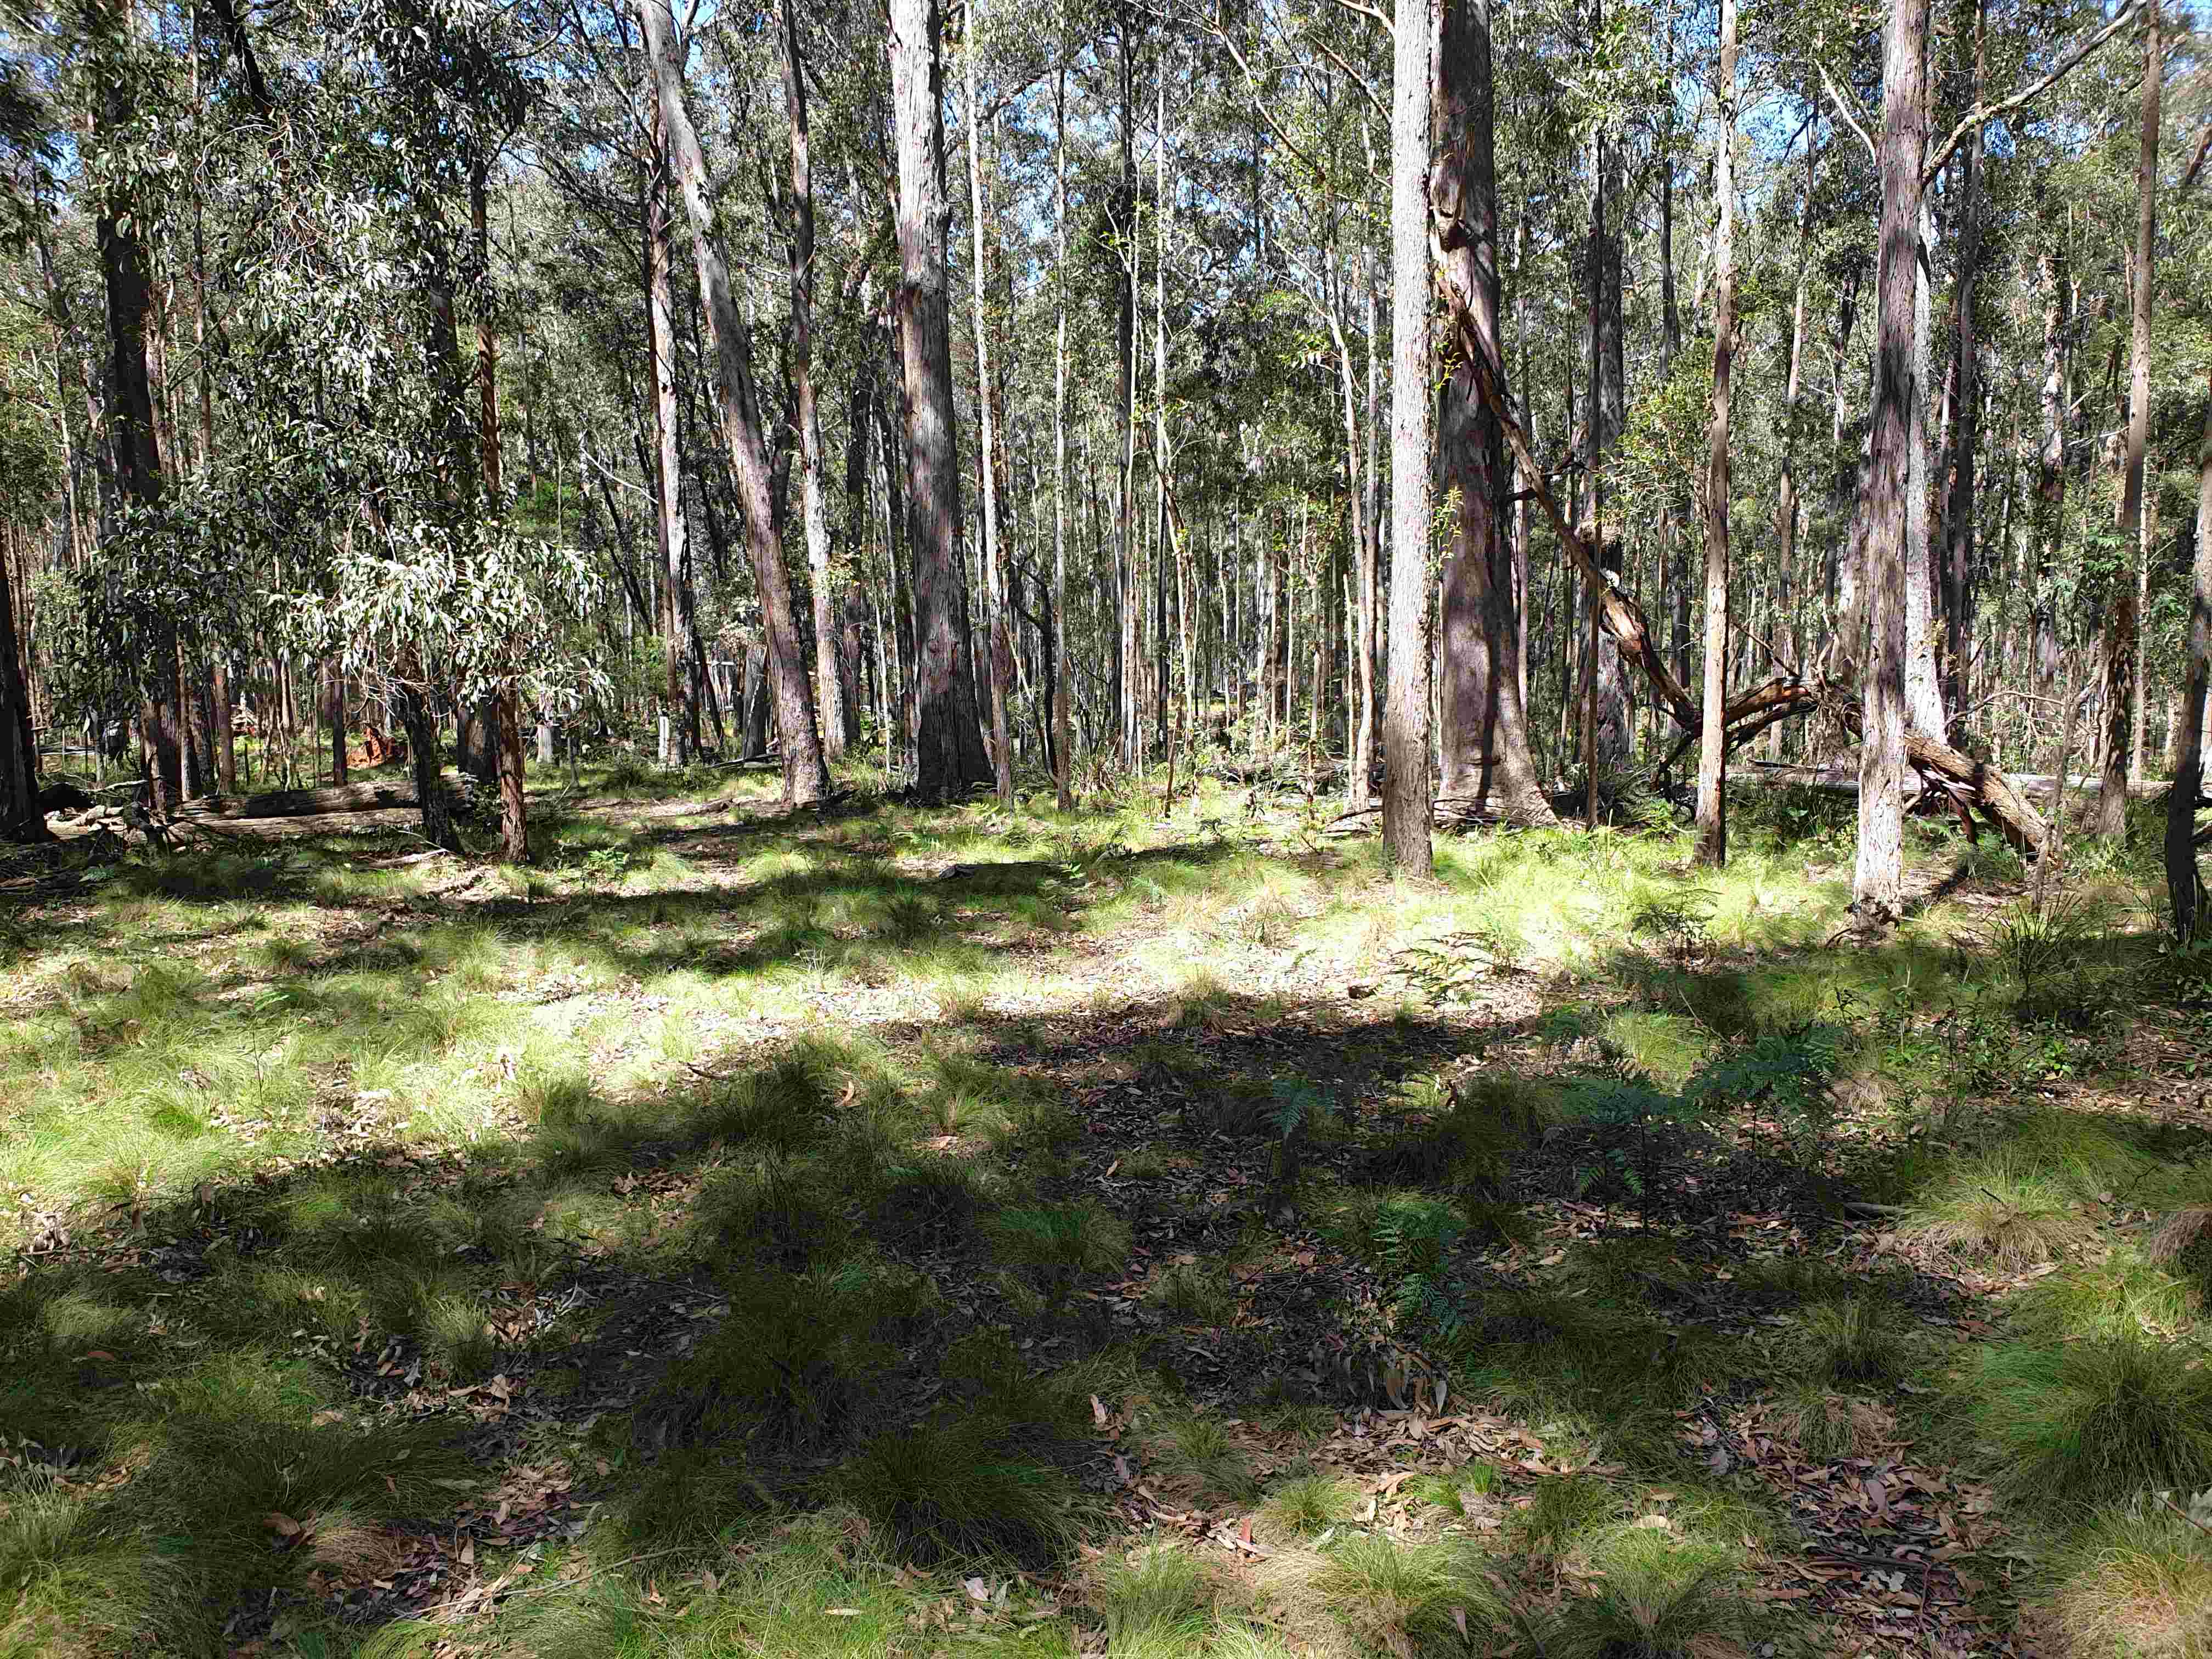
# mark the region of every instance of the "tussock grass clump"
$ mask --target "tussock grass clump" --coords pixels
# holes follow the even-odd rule
[[[970,1161],[948,1154],[933,1154],[889,1170],[868,1212],[870,1230],[887,1242],[928,1249],[949,1248],[969,1237],[998,1201],[990,1182]]]
[[[2097,1337],[2057,1344],[2011,1343],[1984,1354],[1974,1401],[1977,1421],[1997,1462],[1999,1480],[2025,1498],[2082,1506],[2121,1501],[2151,1489],[2199,1490],[2212,1486],[2212,1370],[2195,1352],[2139,1335]]]
[[[2212,1204],[2198,1203],[2182,1206],[2167,1216],[2145,1247],[2148,1260],[2185,1279],[2197,1288],[2200,1298],[2212,1287]]]
[[[73,1656],[103,1650],[102,1638],[132,1635],[151,1624],[164,1604],[189,1593],[179,1558],[103,1514],[92,1501],[58,1490],[48,1479],[35,1475],[0,1495],[0,1654]]]
[[[1481,1571],[1481,1557],[1465,1544],[1401,1544],[1381,1535],[1360,1534],[1347,1538],[1323,1552],[1286,1552],[1268,1566],[1261,1580],[1297,1617],[1312,1622],[1327,1614],[1367,1649],[1399,1656],[1467,1650],[1462,1628],[1476,1637],[1508,1622],[1500,1594]]]
[[[1001,1555],[1025,1565],[1044,1565],[1070,1550],[1080,1528],[1081,1510],[1076,1489],[1060,1468],[1036,1459],[1034,1438],[990,1416],[981,1414],[888,1431],[874,1439],[838,1472],[833,1485],[842,1498],[890,1534],[902,1550],[925,1561],[957,1561]]]
[[[1213,1591],[1205,1565],[1188,1551],[1169,1544],[1152,1544],[1121,1555],[1102,1556],[1084,1576],[1085,1600],[1103,1623],[1109,1641],[1118,1644],[1136,1638],[1198,1638],[1210,1622]]]
[[[1226,1320],[1236,1310],[1236,1296],[1233,1284],[1221,1270],[1193,1263],[1177,1263],[1162,1271],[1147,1288],[1146,1301],[1164,1313],[1187,1324],[1216,1325]]]
[[[1187,1486],[1206,1497],[1241,1503],[1256,1499],[1261,1490],[1249,1455],[1220,1421],[1208,1417],[1194,1415],[1166,1424],[1164,1432],[1154,1439],[1150,1449],[1152,1463],[1167,1478]]]
[[[2206,1659],[2212,1655],[2212,1534],[2170,1511],[2152,1510],[2138,1516],[2112,1516],[2100,1520],[2066,1552],[2066,1573],[2051,1600],[2056,1620],[2079,1654],[2130,1659]]]
[[[893,1369],[897,1357],[891,1340],[932,1301],[926,1282],[909,1272],[859,1264],[802,1274],[769,1271],[742,1276],[729,1285],[730,1313],[721,1326],[672,1372],[664,1397],[671,1425],[716,1443],[745,1440],[782,1445],[815,1445],[838,1433]]]
[[[1276,1483],[1267,1492],[1261,1515],[1271,1526],[1292,1535],[1311,1534],[1350,1520],[1358,1509],[1358,1488],[1343,1478],[1316,1471],[1292,1476]]]
[[[1601,1577],[1590,1589],[1565,1604],[1542,1642],[1542,1651],[1560,1659],[1716,1659],[1747,1652],[1755,1626],[1753,1608],[1741,1592],[1741,1564],[1734,1549],[1701,1537],[1678,1537],[1671,1528],[1632,1522],[1607,1529],[1580,1551],[1584,1565]]]
[[[1127,1225],[1097,1205],[1081,1203],[1009,1208],[991,1218],[985,1231],[1000,1261],[1032,1275],[1048,1312],[1056,1315],[1064,1310],[1079,1275],[1104,1273],[1118,1270],[1127,1259],[1132,1240]]]
[[[1935,1188],[1909,1210],[1900,1231],[1958,1253],[1984,1258],[2006,1268],[2039,1265],[2055,1260],[2088,1237],[2091,1229],[2073,1210],[2060,1186],[2048,1176],[2032,1170],[2015,1159],[1999,1156],[1966,1160],[1952,1166]]]
[[[1861,1294],[1826,1301],[1808,1308],[1799,1320],[1792,1355],[1806,1373],[1826,1382],[1842,1383],[1886,1383],[1894,1382],[1910,1368],[1910,1347],[1893,1311],[1872,1297]]]
[[[823,1166],[771,1152],[750,1162],[718,1172],[707,1182],[695,1208],[694,1226],[720,1255],[741,1259],[748,1257],[787,1269],[799,1269],[842,1244],[851,1232],[837,1180]]]
[[[1587,1474],[1548,1477],[1535,1482],[1526,1505],[1515,1510],[1508,1523],[1508,1534],[1522,1552],[1537,1559],[1553,1560],[1565,1557],[1587,1534],[1613,1518],[1620,1511],[1620,1496],[1602,1480]]]
[[[1896,1427],[1893,1417],[1873,1401],[1838,1393],[1818,1382],[1806,1382],[1793,1389],[1768,1413],[1767,1422],[1774,1431],[1796,1441],[1808,1458],[1823,1464],[1851,1456],[1869,1455]]]

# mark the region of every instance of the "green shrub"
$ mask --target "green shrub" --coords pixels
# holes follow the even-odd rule
[[[1288,1557],[1287,1570],[1298,1573],[1304,1582],[1288,1600],[1314,1603],[1313,1611],[1328,1613],[1358,1642],[1373,1650],[1395,1654],[1464,1651],[1463,1629],[1476,1638],[1508,1622],[1499,1594],[1481,1570],[1481,1556],[1464,1544],[1401,1544],[1376,1534],[1358,1534],[1346,1538],[1316,1557]]]
[[[1856,1294],[1811,1306],[1800,1316],[1793,1356],[1802,1372],[1827,1382],[1843,1383],[1888,1383],[1895,1381],[1909,1369],[1910,1350],[1892,1310],[1870,1297]]]
[[[1211,1610],[1211,1589],[1204,1566],[1189,1551],[1157,1543],[1121,1556],[1103,1557],[1087,1575],[1086,1600],[1102,1619],[1109,1643],[1118,1644],[1141,1638],[1196,1637],[1202,1632]]]

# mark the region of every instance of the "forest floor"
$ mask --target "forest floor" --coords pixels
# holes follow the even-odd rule
[[[909,808],[867,797],[785,816],[763,782],[698,775],[538,792],[535,868],[432,854],[398,826],[88,862],[82,845],[18,855],[0,888],[0,1655],[1237,1656],[2212,1653],[2211,957],[2161,949],[2147,842],[2082,849],[2041,902],[2010,854],[1916,826],[1913,915],[1878,945],[1847,934],[1850,827],[1827,797],[1744,791],[1726,873],[1695,872],[1676,829],[1441,838],[1434,884],[1393,884],[1371,840],[1329,841],[1297,805],[1208,783],[1168,817],[1134,792],[1081,811]]]

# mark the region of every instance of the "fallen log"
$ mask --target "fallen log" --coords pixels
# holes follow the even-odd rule
[[[419,806],[421,801],[411,780],[392,779],[315,788],[275,791],[246,796],[212,795],[186,803],[177,816],[186,818],[246,819],[311,816]],[[446,780],[441,786],[448,798],[459,805],[475,799],[475,787],[465,781]]]

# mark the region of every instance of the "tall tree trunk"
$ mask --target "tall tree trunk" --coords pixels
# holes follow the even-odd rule
[[[973,695],[959,529],[961,512],[951,376],[941,106],[940,15],[937,0],[892,0],[890,51],[898,175],[897,222],[902,273],[895,300],[905,395],[909,542],[917,631],[917,790],[927,799],[946,799],[991,777]]]
[[[524,755],[520,733],[520,693],[514,676],[509,674],[492,693],[485,735],[490,744],[491,775],[496,781],[500,802],[502,860],[514,865],[530,861]],[[478,384],[480,476],[484,508],[488,519],[503,514],[502,453],[497,386],[497,345],[495,323],[487,303],[478,307],[477,363]],[[477,268],[488,289],[490,278],[486,161],[479,158],[471,173],[471,221]]]
[[[680,765],[689,758],[684,744],[690,728],[685,715],[688,686],[683,659],[688,619],[688,525],[682,506],[676,347],[673,326],[672,209],[669,199],[670,163],[665,116],[656,88],[653,67],[647,65],[647,149],[643,194],[645,259],[647,289],[647,342],[651,355],[654,446],[652,471],[656,507],[656,544],[662,579],[657,628],[661,636],[666,747],[662,761]]]
[[[1893,926],[1902,915],[1903,791],[1905,766],[1905,584],[1915,401],[1914,307],[1922,218],[1922,170],[1929,121],[1925,53],[1929,0],[1901,0],[1888,20],[1884,67],[1884,119],[1879,154],[1881,197],[1877,281],[1879,308],[1876,379],[1869,469],[1861,509],[1866,519],[1863,585],[1869,641],[1861,678],[1863,738],[1854,907],[1863,921],[1879,927]]]
[[[1717,222],[1715,240],[1716,286],[1713,382],[1705,486],[1705,626],[1700,755],[1697,797],[1698,862],[1714,868],[1726,865],[1726,663],[1729,605],[1730,523],[1730,420],[1736,307],[1734,157],[1737,107],[1737,0],[1721,0],[1715,193]],[[1797,340],[1793,339],[1790,396],[1794,402]],[[1802,295],[1800,289],[1796,325],[1802,336]],[[1794,520],[1794,500],[1787,508]]]
[[[1441,20],[1434,114],[1437,155],[1430,175],[1430,204],[1453,360],[1441,403],[1438,475],[1458,502],[1439,595],[1442,793],[1522,825],[1555,822],[1530,756],[1512,586],[1511,554],[1504,536],[1507,474],[1501,425],[1481,392],[1480,359],[1494,385],[1506,386],[1501,341],[1491,0],[1446,0]],[[1425,539],[1411,544],[1411,557],[1425,563]]]
[[[1434,412],[1431,380],[1428,177],[1432,150],[1431,41],[1437,38],[1437,0],[1397,0],[1394,56],[1391,168],[1392,299],[1392,521],[1383,825],[1386,859],[1401,873],[1425,878],[1433,872],[1429,714],[1430,649],[1426,635]],[[1438,58],[1434,70],[1448,85],[1464,79],[1468,64]]]
[[[1815,180],[1819,151],[1814,131],[1808,127],[1804,198],[1801,208],[1796,265],[1780,441],[1780,465],[1774,513],[1778,569],[1786,574],[1793,569],[1796,555],[1801,501],[1796,470],[1796,451],[1803,374],[1806,318]],[[1817,97],[1807,100],[1817,109]]]
[[[811,140],[804,67],[800,55],[795,0],[784,0],[784,82],[789,124],[793,226],[789,253],[792,276],[791,346],[789,362],[800,450],[802,514],[810,572],[817,706],[825,762],[842,759],[848,738],[847,694],[834,626],[821,430],[811,355],[816,236],[811,172]]]
[[[2039,263],[2045,292],[2044,313],[2044,374],[2039,391],[2042,419],[2036,470],[2036,495],[2032,531],[2033,559],[2030,579],[2032,617],[2032,684],[2046,696],[2057,684],[2060,664],[2056,607],[2049,586],[2059,551],[2068,472],[2065,461],[2067,428],[2064,330],[2068,288],[2060,268],[2060,253],[2048,242]]]
[[[1961,151],[1960,230],[1954,301],[1954,434],[1941,586],[1945,635],[1945,704],[1954,720],[1963,720],[1969,703],[1968,671],[1972,646],[1973,569],[1977,534],[1976,466],[1981,399],[1978,383],[1978,352],[1976,328],[1976,289],[1980,260],[1982,206],[1980,200],[1982,131],[1978,125]],[[1978,106],[1982,100],[1986,65],[1987,0],[1976,0],[1972,97]]]
[[[1066,658],[1066,572],[1064,497],[1066,472],[1066,366],[1067,362],[1066,248],[1066,66],[1063,62],[1055,71],[1054,167],[1055,187],[1055,307],[1053,618],[1052,626],[1054,764],[1056,807],[1062,812],[1073,810],[1072,744],[1070,729],[1071,672]]]
[[[322,666],[323,711],[326,725],[331,757],[331,781],[333,786],[343,786],[348,782],[347,716],[343,666],[337,660],[326,660]]]
[[[51,840],[39,799],[40,785],[30,702],[22,668],[14,580],[8,559],[0,556],[0,838],[15,843]]]
[[[1352,670],[1347,700],[1351,733],[1347,809],[1363,810],[1369,803],[1373,755],[1371,749],[1377,586],[1373,544],[1368,533],[1361,467],[1352,362],[1340,315],[1341,288],[1335,276],[1334,248],[1324,252],[1328,287],[1322,306],[1338,361],[1348,501],[1352,518],[1353,585]]]
[[[151,271],[141,216],[126,185],[117,181],[100,195],[95,228],[107,317],[106,418],[112,474],[123,504],[146,509],[158,505],[163,494],[163,468],[158,444],[155,383],[150,361],[153,306]],[[141,687],[142,760],[148,771],[155,812],[165,815],[173,809],[181,757],[176,744],[176,681],[174,629],[162,626],[146,639],[144,660],[134,665]],[[118,142],[134,118],[130,77],[118,71],[100,76],[101,93],[92,106],[92,134],[95,143]],[[103,48],[120,52],[131,50],[131,22],[125,0],[100,0],[92,19]]]
[[[2141,538],[2149,417],[2151,337],[2155,283],[2155,246],[2162,53],[2159,0],[2148,0],[2145,15],[2145,64],[2141,121],[2138,233],[2134,253],[2131,380],[2119,526],[2122,545],[2133,548]],[[2136,684],[2136,631],[2139,624],[2136,585],[2124,570],[2113,580],[2103,643],[2101,673],[2105,726],[2104,757],[2100,794],[2090,829],[2099,836],[2118,836],[2125,829],[2131,704],[2139,690]]]
[[[997,798],[1003,807],[1012,806],[1014,783],[1009,727],[1007,675],[1011,653],[1006,635],[995,460],[995,437],[987,310],[986,216],[982,164],[982,143],[975,71],[984,14],[981,0],[969,0],[963,53],[973,259],[971,295],[977,378],[977,404],[981,432],[977,464],[982,506],[981,581],[983,586],[992,763]]]
[[[799,804],[817,801],[828,793],[828,776],[816,721],[812,690],[798,637],[781,538],[774,511],[769,459],[762,437],[747,335],[734,301],[714,209],[708,196],[706,161],[686,105],[673,40],[674,21],[665,0],[640,0],[640,10],[672,163],[691,222],[698,281],[717,363],[721,423],[743,505],[748,552],[762,608],[787,799]]]
[[[2186,650],[2185,690],[2180,710],[2180,757],[2169,796],[2165,837],[2166,871],[2176,934],[2185,940],[2196,935],[2202,891],[2194,848],[2197,802],[2203,792],[2203,744],[2209,678],[2212,678],[2212,374],[2208,374],[2205,411],[2200,455],[2200,488]]]
[[[1905,697],[1909,723],[1932,738],[1941,738],[1947,729],[1936,657],[1936,573],[1929,512],[1929,388],[1932,377],[1932,213],[1923,185],[1917,226],[1915,288],[1912,299],[1912,400],[1907,492],[1908,527],[1905,545]]]

